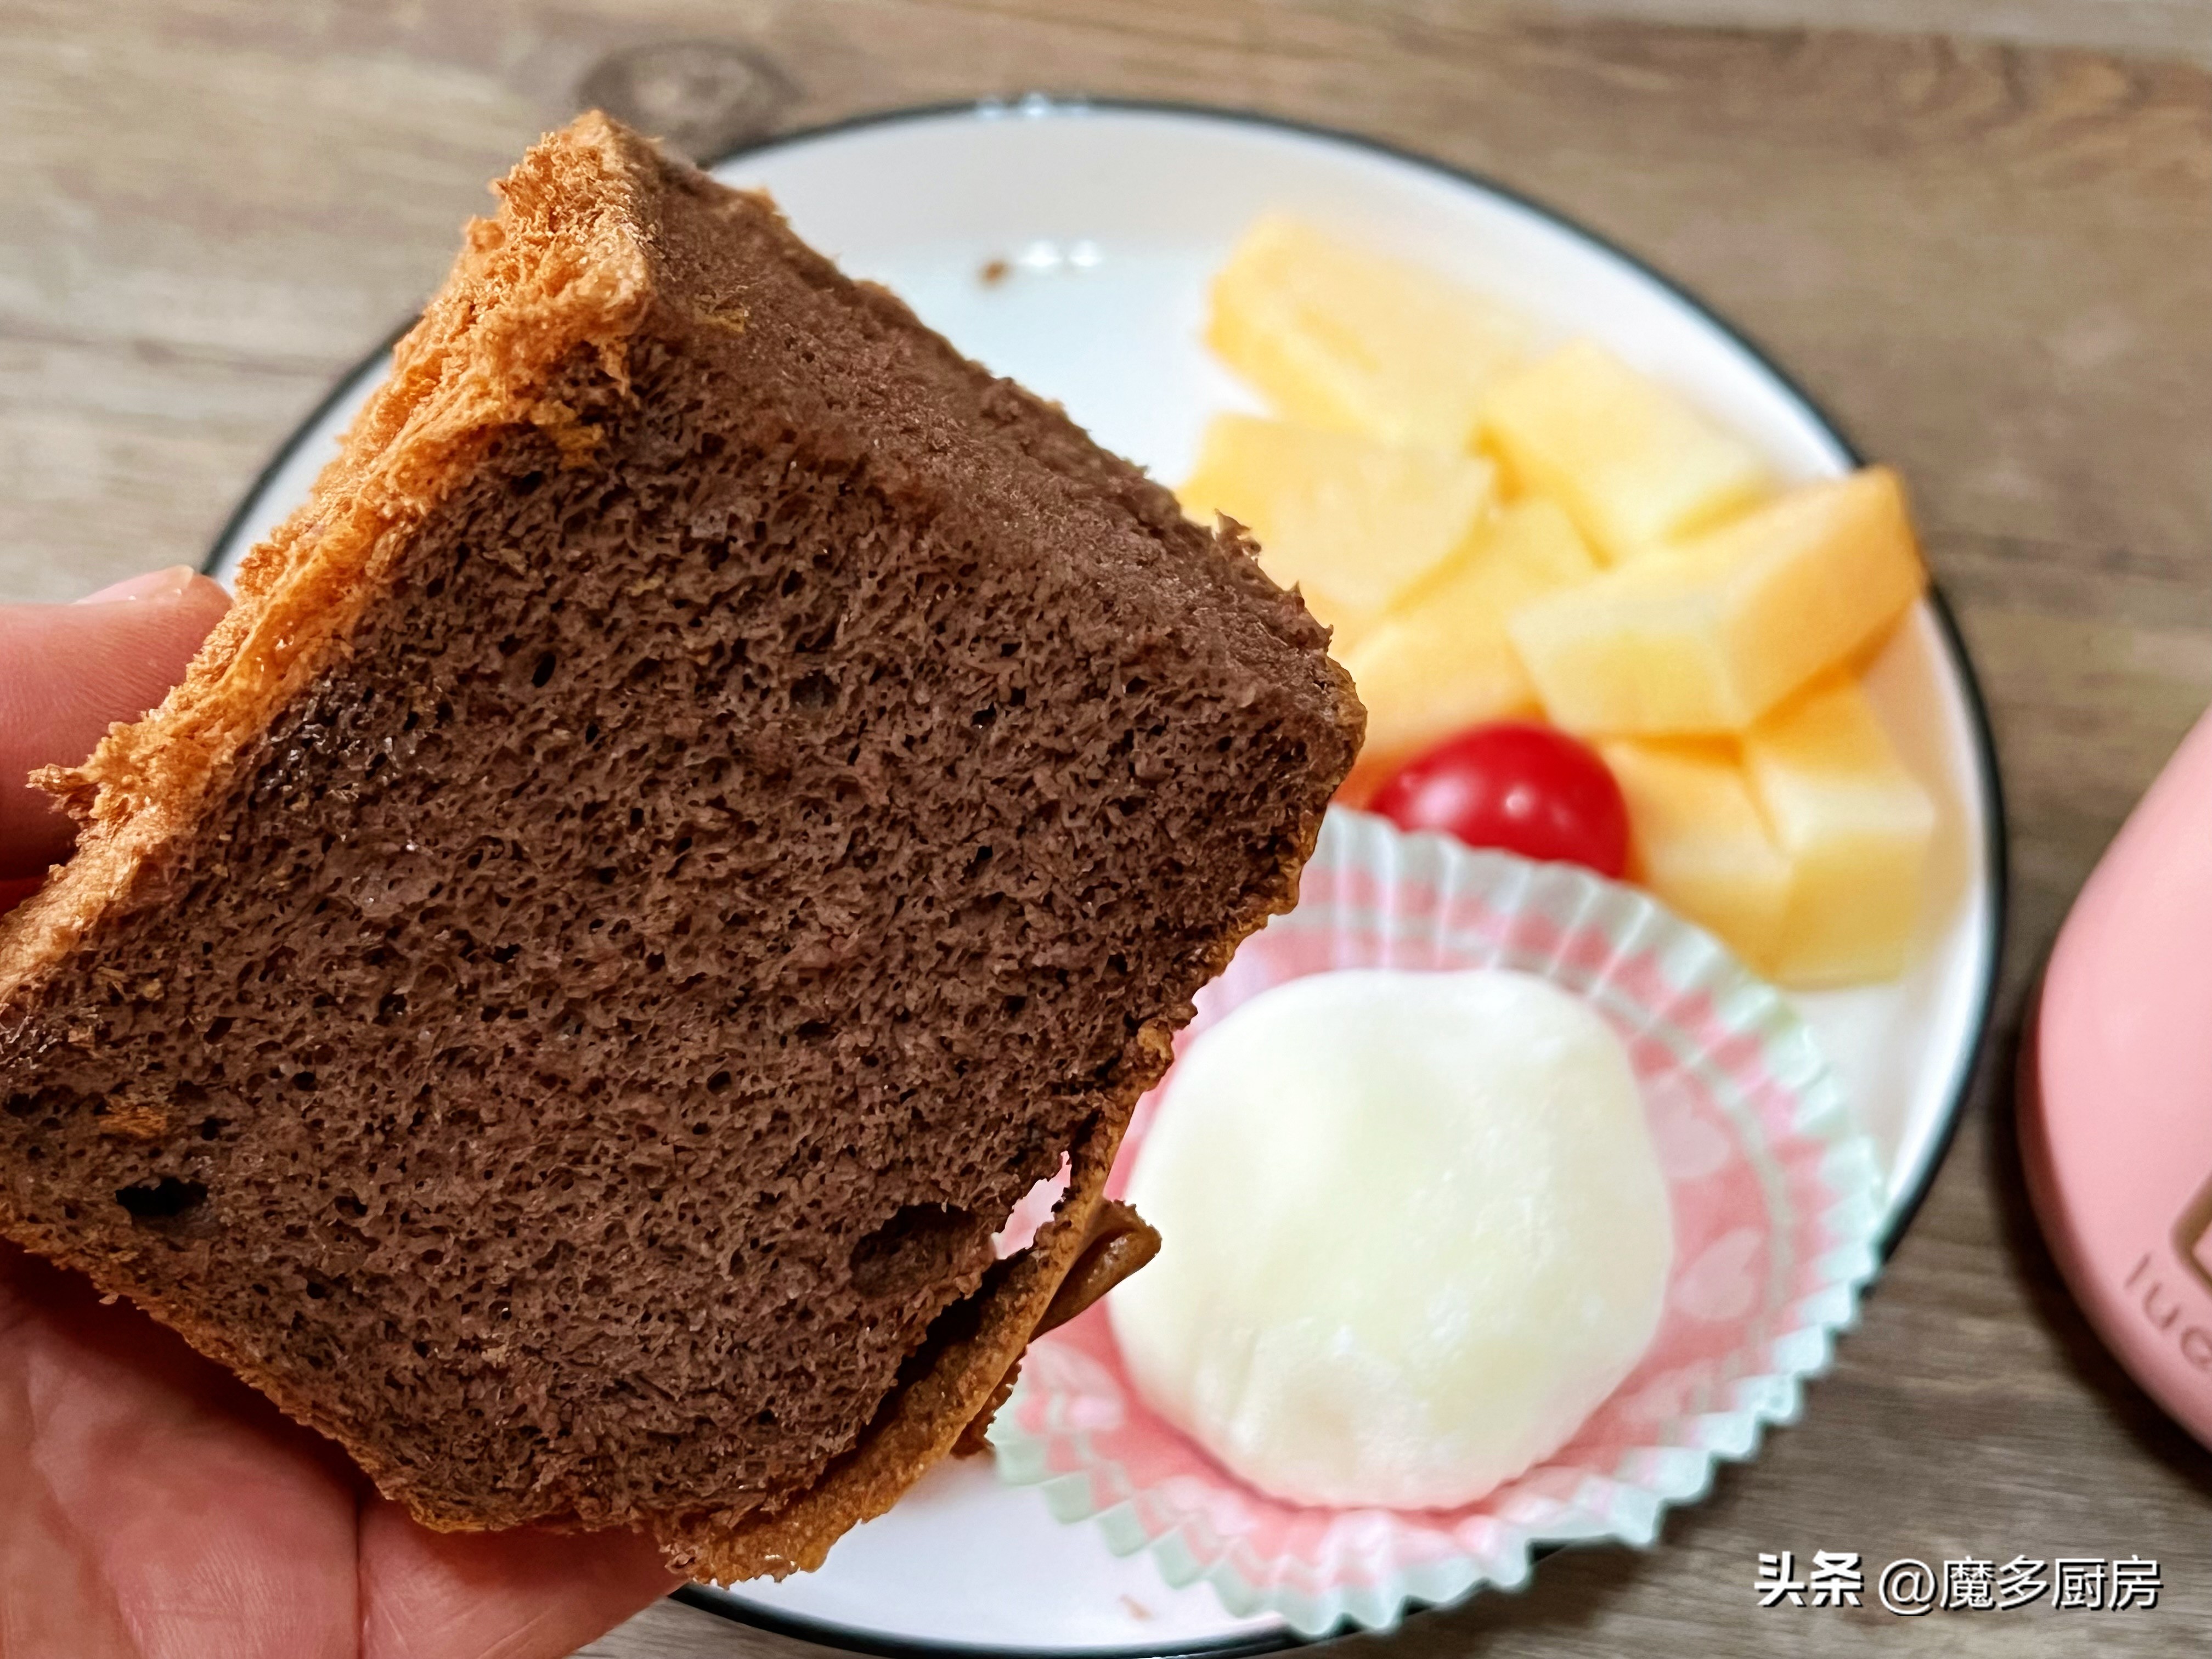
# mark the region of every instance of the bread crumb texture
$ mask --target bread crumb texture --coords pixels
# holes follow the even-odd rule
[[[352,1454],[383,1490],[432,1527],[649,1527],[680,1566],[721,1580],[813,1566],[854,1522],[881,1511],[986,1408],[1085,1246],[1126,1116],[1237,940],[1286,904],[1363,719],[1322,630],[1238,544],[1188,523],[1164,493],[1039,401],[962,359],[885,292],[848,282],[793,237],[766,200],[725,189],[594,114],[528,152],[304,506],[247,560],[235,606],[162,707],[41,780],[81,822],[76,856],[0,927],[0,1231],[131,1297]],[[998,1261],[992,1243],[1018,1200],[1067,1161],[1073,1176],[1054,1220],[1027,1250]]]

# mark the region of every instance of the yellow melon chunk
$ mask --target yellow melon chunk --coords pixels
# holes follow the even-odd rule
[[[1758,972],[1771,972],[1791,898],[1792,867],[1775,842],[1749,787],[1734,743],[1725,739],[1628,740],[1603,742],[1599,751],[1622,788],[1632,826],[1631,878],[1680,915],[1713,933]]]
[[[1463,553],[1412,590],[1380,621],[1340,654],[1369,714],[1363,760],[1395,761],[1474,724],[1536,713],[1535,692],[1505,633],[1504,618],[1512,609],[1537,595],[1588,580],[1596,573],[1594,558],[1564,511],[1550,501],[1531,497],[1500,511],[1480,528]]]
[[[1828,986],[1894,975],[1906,966],[1919,915],[1923,874],[1937,817],[1928,793],[1903,765],[1856,680],[1838,674],[1819,683],[1753,726],[1741,743],[1746,773],[1773,837],[1792,869],[1790,900],[1771,967],[1774,978],[1795,987]]]
[[[1280,414],[1304,423],[1459,452],[1472,447],[1480,398],[1502,372],[1525,359],[1530,327],[1520,316],[1433,273],[1345,245],[1297,221],[1270,215],[1249,228],[1212,283],[1207,340],[1225,361],[1265,395]]]
[[[1509,618],[1508,629],[1552,720],[1574,732],[1616,735],[1739,732],[1796,690],[1881,636],[1921,592],[1926,580],[1896,475],[1877,466],[1841,478],[1808,483],[1679,548],[1607,572],[1593,581],[1526,603]]]
[[[1501,381],[1486,401],[1480,428],[1482,441],[1503,459],[1513,485],[1553,497],[1564,505],[1607,563],[1621,563],[1753,503],[1771,488],[1765,467],[1749,447],[1723,431],[1674,393],[1587,340],[1576,342]]]
[[[1241,415],[1222,415],[1209,425],[1196,471],[1178,493],[1187,511],[1204,521],[1222,512],[1249,527],[1260,543],[1261,565],[1279,585],[1298,585],[1316,617],[1340,631],[1339,649],[1462,548],[1492,501],[1491,464],[1470,455],[1381,444],[1358,436]]]

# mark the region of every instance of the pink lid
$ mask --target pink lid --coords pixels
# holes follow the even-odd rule
[[[2138,1382],[2200,1440],[2212,1446],[2212,714],[2198,723],[2127,823],[2085,887],[2052,951],[2021,1078],[2021,1140],[2031,1194],[2057,1261],[2093,1323]]]

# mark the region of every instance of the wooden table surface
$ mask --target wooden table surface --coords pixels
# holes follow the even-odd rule
[[[1675,27],[1560,13],[1523,21],[1446,0],[702,0],[313,3],[0,3],[0,600],[69,598],[142,568],[195,561],[274,444],[438,279],[487,180],[559,119],[611,53],[682,38],[743,47],[775,70],[756,105],[679,111],[704,137],[912,101],[1044,87],[1244,105],[1369,132],[1484,170],[1565,208],[1681,278],[1777,353],[1862,444],[1911,479],[1934,568],[1956,605],[1993,708],[2010,811],[2014,916],[1997,1030],[1963,1129],[1925,1207],[1798,1425],[1668,1525],[1659,1550],[1573,1553],[1546,1563],[1528,1592],[1419,1619],[1368,1654],[2114,1653],[2199,1652],[2212,1632],[2212,1458],[2166,1423],[2100,1352],[2058,1285],[2023,1206],[2009,1118],[2009,1061],[2025,993],[2067,903],[2127,808],[2212,693],[2212,82],[2186,7],[2142,9],[2173,51],[2166,59],[1943,38]],[[1755,1611],[1750,1588],[1760,1550],[1930,1558],[2146,1554],[2163,1563],[2163,1605],[2126,1615]],[[692,1659],[797,1648],[667,1603],[585,1650],[600,1659]],[[2066,0],[2013,8],[2062,33]]]

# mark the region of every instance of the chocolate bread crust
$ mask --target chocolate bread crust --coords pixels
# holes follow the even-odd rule
[[[1080,1244],[1131,1104],[1158,1074],[1194,993],[1249,929],[1284,906],[1359,732],[1358,707],[1302,606],[1048,407],[962,360],[887,295],[851,284],[790,236],[766,204],[726,191],[591,117],[528,156],[308,504],[248,564],[235,610],[165,707],[51,783],[87,822],[76,859],[0,930],[0,1229],[132,1297],[352,1452],[385,1490],[437,1526],[650,1524],[684,1563],[722,1578],[809,1565],[945,1450],[1013,1361]],[[1073,1179],[1054,1223],[1021,1258],[993,1268],[990,1238],[1015,1200],[1068,1156]]]

